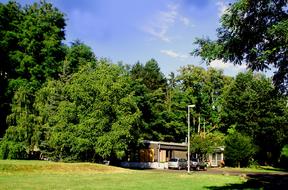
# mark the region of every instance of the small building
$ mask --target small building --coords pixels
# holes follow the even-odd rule
[[[220,147],[215,148],[213,153],[209,154],[208,153],[207,160],[208,160],[211,167],[220,167],[224,165],[224,146],[220,146]]]
[[[131,168],[146,168],[167,169],[168,167],[168,161],[172,158],[182,158],[187,159],[187,154],[188,148],[187,143],[164,142],[158,141],[154,141],[144,140],[140,146],[137,150],[131,150],[127,158],[127,161],[121,163],[121,166]],[[205,157],[208,162],[209,166],[214,167],[218,167],[222,165],[224,157],[223,153],[224,151],[224,147],[217,147],[213,153],[205,156]]]
[[[139,158],[140,158],[140,162],[167,162],[172,158],[176,158],[174,157],[181,158],[187,158],[187,144],[185,143],[162,142],[161,142],[144,140],[143,142],[144,148],[140,149],[140,153]]]
[[[122,162],[121,165],[125,167],[146,168],[157,168],[161,169],[168,168],[167,162],[172,158],[176,157],[179,158],[183,158],[187,159],[187,144],[185,143],[164,142],[158,141],[154,141],[144,140],[141,145],[139,150],[133,151],[131,151],[131,153],[128,157],[128,162]]]

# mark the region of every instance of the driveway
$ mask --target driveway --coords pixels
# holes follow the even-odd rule
[[[273,171],[259,172],[247,171],[240,169],[239,170],[234,168],[208,168],[208,170],[206,171],[191,171],[191,173],[196,174],[202,175],[204,174],[227,175],[239,176],[244,179],[245,179],[242,184],[227,184],[224,186],[218,187],[220,186],[213,186],[207,187],[205,188],[213,190],[217,190],[240,189],[244,190],[249,189],[265,189],[263,190],[270,189],[288,189],[288,172],[280,171]],[[163,172],[182,173],[187,173],[187,170],[163,170]]]

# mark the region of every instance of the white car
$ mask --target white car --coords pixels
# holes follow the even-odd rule
[[[182,169],[186,169],[187,167],[187,160],[182,158],[173,158],[169,160],[168,164],[168,168],[171,169],[177,169],[181,170]]]

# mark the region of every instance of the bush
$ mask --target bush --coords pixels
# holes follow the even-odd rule
[[[231,133],[226,137],[225,142],[225,153],[224,151],[225,157],[225,162],[227,165],[240,167],[241,166],[247,166],[255,153],[256,149],[252,142],[251,138],[238,132],[233,132],[235,133]]]
[[[288,169],[288,144],[286,145],[282,148],[282,149],[280,157],[280,166],[284,168]]]
[[[1,143],[0,150],[0,158],[3,159],[26,159],[28,158],[28,154],[26,150],[25,145],[22,143],[10,141],[3,140]]]

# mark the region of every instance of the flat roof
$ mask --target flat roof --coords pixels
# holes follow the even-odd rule
[[[163,145],[174,146],[178,146],[187,147],[187,143],[182,143],[168,142],[157,141],[143,140],[143,143],[150,144],[158,144]]]

